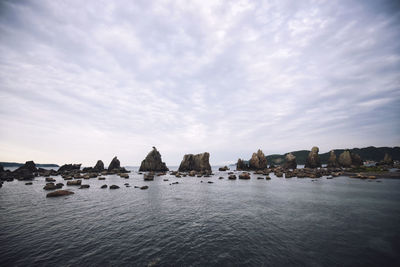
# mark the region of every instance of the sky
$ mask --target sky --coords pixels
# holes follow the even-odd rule
[[[210,152],[210,164],[215,165],[237,162],[238,157],[248,159],[259,147],[267,154],[284,153],[318,146],[321,153],[336,148],[400,145],[400,1],[359,0],[293,1],[280,0],[272,1],[147,1],[101,1],[97,0],[79,1],[1,1],[0,6],[0,161],[24,162],[30,160],[40,163],[81,163],[86,166],[93,166],[99,158],[107,164],[117,155],[123,165],[138,166],[153,146],[157,147],[167,165],[178,165],[184,154]]]

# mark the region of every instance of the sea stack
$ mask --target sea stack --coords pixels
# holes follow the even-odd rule
[[[145,159],[141,162],[141,167],[140,165],[139,171],[147,171],[162,172],[167,171],[169,170],[164,162],[162,162],[161,155],[154,146],[153,150],[149,152]]]
[[[285,157],[285,162],[283,166],[284,169],[296,169],[297,167],[296,155],[295,157],[292,153],[288,153]]]
[[[257,153],[253,153],[251,158],[249,161],[249,166],[251,170],[263,170],[269,167],[267,165],[267,160],[264,154],[261,149],[258,149]]]
[[[103,164],[102,160],[98,160],[96,164],[93,168],[93,171],[100,172],[101,172],[105,170],[104,166],[104,162]]]
[[[211,167],[209,161],[210,154],[208,152],[204,152],[204,153],[194,155],[192,154],[188,154],[184,155],[184,157],[179,167],[178,171],[181,172],[198,171],[196,172],[205,171],[211,171]]]
[[[313,147],[308,156],[306,160],[305,167],[306,168],[316,168],[321,167],[321,164],[318,152],[319,152],[319,148],[315,146],[316,147]]]
[[[347,168],[351,167],[352,163],[350,151],[349,150],[345,150],[347,151],[342,152],[339,156],[338,162],[341,167]]]
[[[108,169],[108,171],[111,171],[115,169],[119,169],[120,167],[120,162],[116,156],[115,156],[110,163]]]
[[[327,167],[330,168],[335,168],[339,167],[339,163],[338,163],[336,155],[334,151],[335,150],[331,150],[329,155]]]

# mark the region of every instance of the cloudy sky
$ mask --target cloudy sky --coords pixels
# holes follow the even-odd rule
[[[42,0],[38,1],[0,1],[0,161],[23,162],[30,159],[43,163],[80,163],[93,166],[98,158],[107,164],[116,154],[124,165],[138,165],[154,144],[168,165],[178,165],[185,153],[211,152],[211,164],[235,162],[238,157],[249,158],[259,147],[267,154],[280,153],[319,146],[322,153],[334,148],[400,145],[400,1],[306,1],[202,1],[66,1]]]

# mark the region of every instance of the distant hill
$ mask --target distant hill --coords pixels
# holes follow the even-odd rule
[[[391,155],[393,160],[400,160],[400,147],[375,147],[372,146],[364,148],[357,148],[349,149],[351,153],[358,153],[363,160],[370,160],[378,162],[378,161],[383,160],[385,153]],[[310,151],[308,150],[299,150],[301,151],[296,151],[290,152],[297,157],[296,158],[297,164],[304,165]],[[279,164],[284,161],[285,155],[274,154],[266,156],[269,163]],[[326,164],[329,157],[329,152],[321,154],[319,153],[322,164]],[[346,149],[334,149],[337,158]]]
[[[0,165],[4,167],[19,167],[24,165],[24,163],[8,162],[0,162]],[[59,167],[59,165],[55,164],[37,164],[36,162],[36,167]]]

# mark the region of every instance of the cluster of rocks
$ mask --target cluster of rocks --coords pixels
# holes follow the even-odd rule
[[[346,150],[340,154],[338,160],[334,150],[331,150],[329,155],[327,167],[330,168],[340,168],[338,167],[347,168],[358,167],[364,164],[361,158],[358,154],[354,153],[352,153],[348,150]],[[321,163],[318,152],[319,152],[319,148],[317,147],[313,147],[308,156],[306,160],[305,168],[319,168],[321,167]]]

